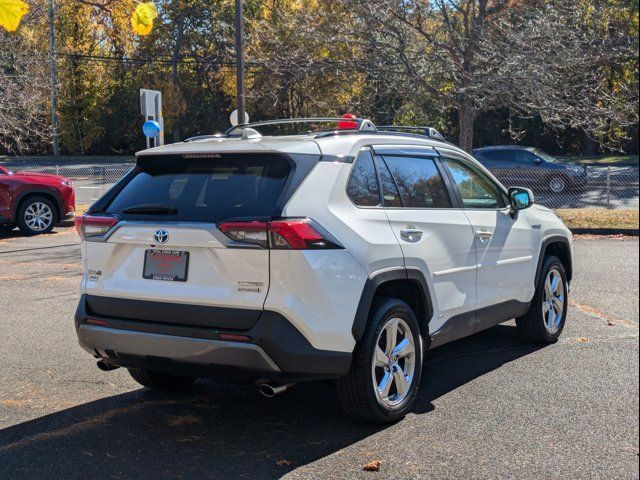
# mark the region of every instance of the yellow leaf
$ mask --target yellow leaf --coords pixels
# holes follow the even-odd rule
[[[17,30],[20,22],[23,16],[29,12],[29,6],[21,0],[0,0],[0,26],[11,32]]]
[[[145,36],[149,34],[153,27],[153,20],[158,17],[158,12],[156,6],[150,2],[142,3],[137,6],[131,18],[134,34]]]

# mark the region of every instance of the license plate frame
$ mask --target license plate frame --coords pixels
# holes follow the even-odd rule
[[[143,279],[149,280],[184,283],[188,281],[189,259],[189,252],[176,250],[147,249],[145,252],[143,268]]]

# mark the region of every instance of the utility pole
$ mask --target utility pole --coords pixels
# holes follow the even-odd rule
[[[49,11],[49,19],[50,23],[49,27],[50,39],[50,68],[51,100],[51,113],[52,125],[53,147],[53,153],[56,158],[60,155],[59,140],[59,123],[57,109],[57,76],[55,52],[55,30],[54,26],[55,14],[55,0],[50,0]]]
[[[243,0],[235,0],[235,20],[236,54],[237,80],[237,102],[238,118],[239,124],[245,124],[245,114],[246,110],[245,97],[244,62],[244,42],[243,19]]]

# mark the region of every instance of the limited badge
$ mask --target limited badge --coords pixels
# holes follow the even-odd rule
[[[260,293],[262,288],[265,284],[262,282],[237,281],[238,292]]]

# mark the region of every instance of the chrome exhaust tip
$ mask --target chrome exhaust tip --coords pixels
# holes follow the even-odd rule
[[[121,367],[109,364],[102,360],[97,361],[97,366],[101,371],[108,372],[115,370],[120,368]]]
[[[264,396],[268,398],[272,398],[283,393],[296,384],[274,385],[264,383],[260,384],[258,388],[260,393]]]

